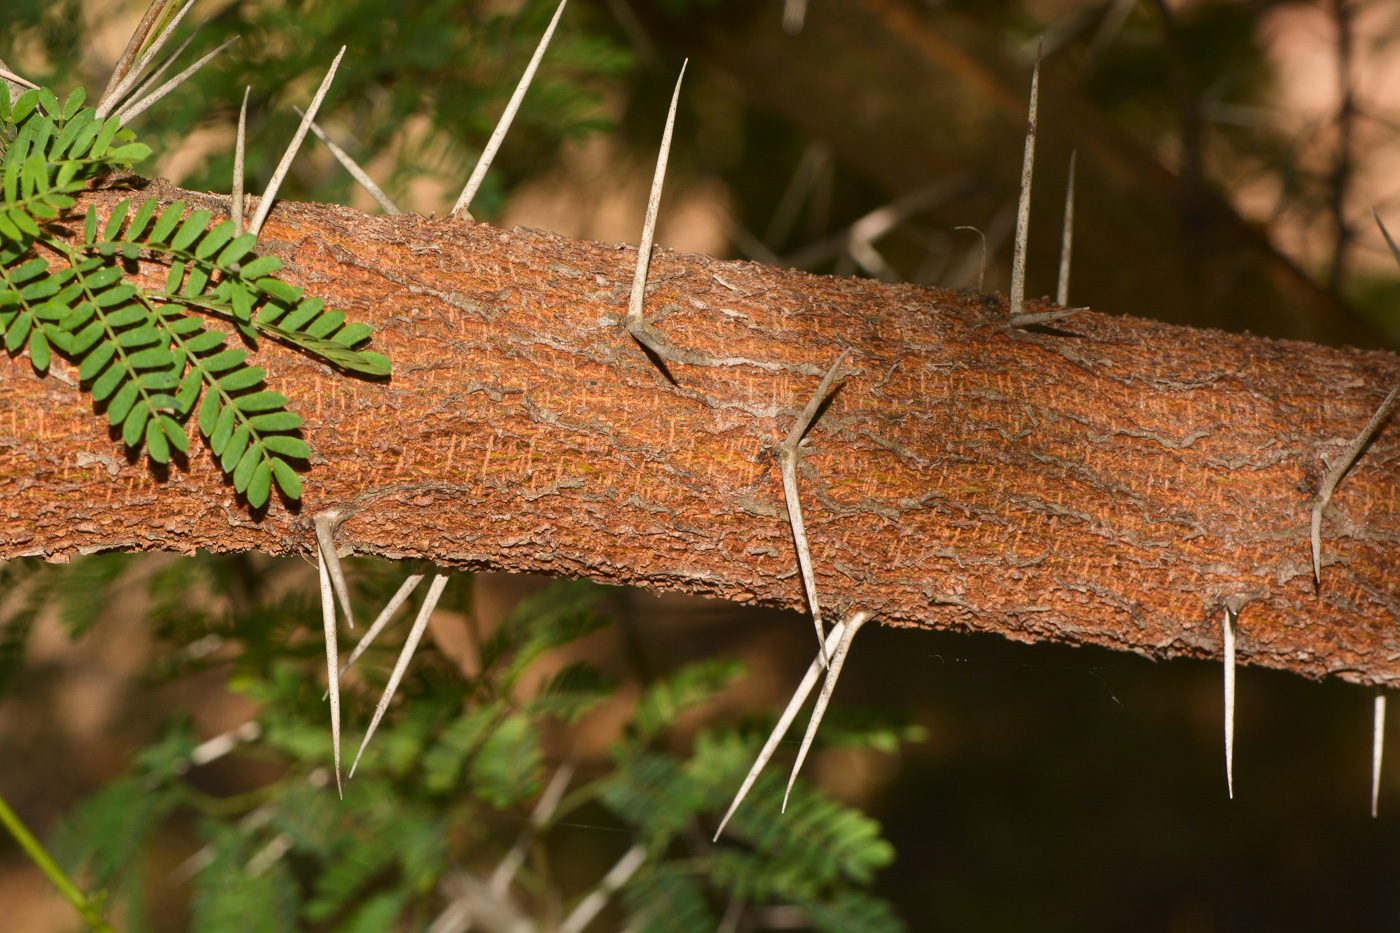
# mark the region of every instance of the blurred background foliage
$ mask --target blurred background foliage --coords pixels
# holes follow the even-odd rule
[[[474,211],[480,220],[635,242],[665,105],[682,57],[691,56],[658,240],[664,245],[833,273],[954,286],[977,284],[981,228],[990,248],[987,288],[1005,288],[1030,67],[1038,43],[1046,54],[1029,293],[1052,290],[1069,150],[1080,150],[1073,303],[1185,323],[1364,346],[1400,346],[1400,278],[1368,214],[1373,207],[1400,227],[1400,6],[1378,0],[813,0],[795,36],[780,27],[801,3],[721,0],[574,0]],[[1393,926],[1395,766],[1382,787],[1380,820],[1366,817],[1371,697],[1355,688],[1242,671],[1234,801],[1226,801],[1220,765],[1219,666],[1141,659],[962,635],[877,629],[861,635],[840,694],[904,712],[929,738],[894,759],[891,735],[850,713],[850,735],[885,735],[870,748],[830,739],[810,772],[832,795],[881,819],[898,856],[875,884],[911,929],[1297,929]],[[97,787],[177,787],[151,775],[260,710],[320,727],[321,711],[284,665],[313,670],[318,648],[300,632],[311,586],[303,568],[245,555],[205,560],[227,604],[118,604],[110,593],[143,591],[162,558],[76,565],[57,605],[25,615],[5,593],[0,671],[10,690],[0,709],[0,787],[39,825],[83,826],[80,799]],[[188,86],[141,117],[135,127],[157,150],[143,170],[200,190],[228,191],[238,100],[250,86],[250,190],[259,191],[339,45],[350,47],[319,121],[407,210],[444,213],[450,207],[553,9],[549,2],[198,2],[189,20],[209,19],[187,56],[200,55],[234,32],[243,37]],[[806,660],[809,627],[797,617],[626,593],[609,596],[619,623],[594,659],[624,694],[706,657],[742,656],[754,674],[694,717],[668,749],[676,763],[700,761],[734,733],[739,711],[782,703]],[[147,867],[128,897],[164,897],[150,922],[161,931],[213,916],[176,870],[198,851],[243,866],[286,828],[228,829],[270,802],[296,814],[324,750],[259,740],[266,753],[237,755],[189,773],[200,801],[147,838]],[[142,7],[113,0],[11,0],[0,57],[32,81],[99,90]],[[552,833],[560,890],[584,891],[626,848],[637,828],[599,805]],[[425,876],[406,866],[368,870],[347,912],[302,913],[306,929],[382,929]],[[318,142],[309,139],[281,195],[374,207]],[[427,805],[424,774],[391,772],[377,811],[342,810],[338,833],[375,838],[391,831],[374,816]],[[437,626],[402,717],[429,693],[465,690],[446,624]],[[507,595],[536,586],[487,576],[472,580],[457,616],[487,625]],[[278,891],[313,891],[314,870],[350,850],[326,835],[310,855],[292,855]],[[68,647],[58,617],[92,620],[109,615]],[[256,623],[234,637],[220,625],[254,606]],[[599,739],[580,767],[616,768]],[[0,904],[21,885],[19,869],[0,877]],[[59,837],[76,859],[91,832]],[[168,725],[170,708],[189,709],[189,723]],[[361,587],[388,572],[362,564]],[[621,912],[589,929],[623,928]]]

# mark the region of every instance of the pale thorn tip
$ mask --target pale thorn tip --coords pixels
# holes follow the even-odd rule
[[[246,85],[241,106],[236,136],[231,195],[231,219],[234,224],[235,236],[245,233],[244,222],[244,209],[245,205],[244,178],[247,107],[251,87]]]
[[[347,48],[343,45],[334,60],[307,109],[305,114],[275,171],[259,203],[253,218],[249,225],[249,232],[258,236],[276,198],[277,191],[286,175],[295,156],[328,90]]]
[[[464,212],[471,219],[469,207],[509,129],[556,29],[568,0],[561,0],[546,30],[513,93],[474,169],[451,212],[453,216]]]
[[[138,85],[127,94],[127,100],[116,107],[118,112],[127,107],[135,100],[144,97],[164,73],[179,57],[198,35],[204,26],[208,23],[207,18],[197,26],[175,49],[163,59],[159,65],[140,81]]]
[[[653,244],[656,224],[665,178],[681,86],[688,63],[688,58],[683,64],[674,89],[652,180],[629,301],[627,320],[628,329],[635,332],[642,326],[646,283]]]
[[[413,626],[403,645],[397,661],[349,772],[349,778],[353,778],[357,766],[390,703],[427,626],[428,622],[448,580],[448,574],[440,572],[435,574]]]
[[[831,631],[795,690],[791,699],[778,720],[746,776],[739,790],[711,840],[716,841],[786,734],[797,714],[811,692],[824,666],[825,657],[837,649],[845,629],[845,623],[838,622]]]
[[[171,4],[172,0],[151,0],[144,14],[130,35],[122,54],[117,61],[101,94],[95,99],[99,102],[109,97],[117,85],[129,72],[140,49],[154,26]]]
[[[388,215],[399,215],[403,213],[394,203],[347,152],[330,139],[323,129],[313,120],[310,124],[311,131],[324,143],[335,158],[374,199]],[[294,110],[300,116],[304,116],[304,111],[294,106]]]
[[[343,789],[340,762],[340,707],[336,615],[331,583],[323,550],[317,547],[317,562],[328,675],[328,691],[330,703],[335,774],[338,793],[343,800]]]
[[[1371,779],[1371,816],[1376,819],[1378,812],[1378,801],[1382,761],[1386,708],[1386,695],[1382,692],[1378,691],[1374,699],[1373,729],[1372,772]]]
[[[1010,316],[1016,316],[1024,312],[1025,271],[1031,197],[1031,186],[1034,162],[1038,105],[1038,89],[1041,55],[1038,47],[1032,78],[1027,130],[1020,183],[1010,291]]]
[[[1223,656],[1224,662],[1224,739],[1227,776],[1227,787],[1230,799],[1233,799],[1233,759],[1235,692],[1235,625],[1238,617],[1227,606],[1222,625]]]
[[[1057,303],[1062,307],[1068,307],[1072,249],[1075,184],[1077,149],[1071,151],[1068,172],[1059,273],[1057,283]]]
[[[809,751],[828,705],[853,640],[859,630],[871,616],[869,612],[859,611],[850,617],[829,665],[822,689],[816,702],[796,760],[792,770],[782,804],[782,812],[785,812],[790,795],[801,767]]]

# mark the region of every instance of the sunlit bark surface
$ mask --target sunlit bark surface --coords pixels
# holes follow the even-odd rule
[[[1010,332],[999,297],[804,275],[658,250],[645,303],[649,322],[674,348],[670,382],[616,323],[626,309],[634,250],[438,218],[369,216],[331,205],[280,204],[264,229],[262,248],[286,260],[288,279],[375,326],[374,346],[395,360],[394,377],[381,383],[345,377],[289,349],[264,346],[270,384],[292,398],[314,452],[302,504],[251,514],[197,438],[188,457],[166,472],[127,454],[68,367],[41,381],[23,356],[0,361],[0,556],[40,555],[53,561],[100,549],[312,553],[311,515],[333,507],[346,515],[336,541],[356,553],[432,560],[444,565],[550,573],[806,609],[774,451],[831,363],[849,349],[844,378],[808,436],[798,478],[824,611],[869,610],[887,624],[998,632],[1010,638],[1102,645],[1157,656],[1219,657],[1223,606],[1237,606],[1240,661],[1361,682],[1395,683],[1400,670],[1400,432],[1392,419],[1342,483],[1324,520],[1322,588],[1313,587],[1308,540],[1309,509],[1325,471],[1400,376],[1396,355],[1326,348],[1088,313],[1036,332]],[[146,193],[226,213],[226,202],[153,183]],[[122,192],[93,194],[104,216]]]

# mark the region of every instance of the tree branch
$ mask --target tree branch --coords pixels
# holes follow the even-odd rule
[[[1220,657],[1221,607],[1237,612],[1239,662],[1389,686],[1400,680],[1400,430],[1386,424],[1339,487],[1324,518],[1321,590],[1312,581],[1308,512],[1325,470],[1400,376],[1395,354],[1330,348],[1084,313],[1049,330],[1009,332],[1001,297],[808,275],[657,250],[648,301],[679,351],[671,385],[623,330],[635,250],[455,220],[364,215],[343,207],[282,203],[270,215],[259,247],[284,259],[286,278],[377,327],[373,345],[395,360],[394,378],[380,384],[345,377],[280,346],[263,354],[273,383],[309,421],[304,434],[315,452],[299,513],[275,501],[265,516],[250,516],[201,443],[165,474],[130,459],[86,395],[62,379],[37,379],[24,356],[0,364],[0,558],[34,555],[56,560],[99,549],[313,553],[312,514],[333,507],[347,516],[335,541],[363,553],[467,567],[542,572],[803,609],[806,605],[783,503],[777,448],[830,358],[846,349],[845,379],[815,426],[798,477],[818,586],[832,614],[858,608],[889,624],[997,632],[1011,638],[1101,645],[1156,656]],[[228,215],[228,201],[153,182],[146,193]],[[93,193],[103,216],[127,191]],[[141,273],[164,278],[164,268],[141,261]]]

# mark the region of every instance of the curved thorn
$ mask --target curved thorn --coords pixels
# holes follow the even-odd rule
[[[868,612],[860,611],[850,617],[832,659],[821,691],[816,702],[796,760],[794,764],[783,800],[782,811],[785,812],[789,797],[801,767],[805,760],[826,709],[856,633],[871,616]]]
[[[1371,802],[1371,814],[1373,818],[1377,817],[1385,722],[1386,706],[1386,698],[1383,692],[1378,691],[1374,700],[1373,729],[1373,748]]]
[[[425,576],[422,572],[410,575],[376,618],[364,636],[357,644],[349,657],[339,668],[339,676],[343,677],[348,670],[368,648],[387,625]],[[322,701],[327,699],[323,693]]]
[[[804,586],[814,624],[819,646],[819,660],[822,667],[828,667],[829,655],[825,647],[825,635],[819,600],[817,595],[811,557],[799,500],[796,475],[797,453],[780,450],[780,469],[790,525],[793,536]]]
[[[759,775],[786,734],[801,707],[805,702],[824,666],[824,658],[836,649],[845,630],[845,623],[838,622],[827,637],[823,651],[819,651],[801,680],[787,706],[782,713],[746,776],[739,790],[711,840],[716,842],[728,822],[744,799]]]
[[[141,73],[168,40],[171,34],[178,26],[193,5],[194,0],[188,0],[142,55],[133,68],[111,89],[103,95],[96,107],[95,114],[98,119],[105,119],[136,82]]]
[[[231,218],[234,224],[235,235],[241,235],[245,232],[244,225],[244,209],[245,205],[244,182],[246,126],[247,108],[251,86],[245,86],[245,92],[241,106],[236,137],[231,196]]]
[[[357,766],[388,706],[417,647],[433,611],[448,580],[448,574],[439,572],[435,575],[409,635],[403,645],[397,661],[349,772],[349,778],[353,778]]]
[[[977,227],[968,225],[954,227],[953,230],[969,230],[977,233],[981,239],[982,252],[977,285],[977,290],[980,294],[983,291],[987,261],[987,239],[985,233]]]
[[[351,175],[375,200],[387,214],[401,216],[402,212],[348,153],[330,139],[321,127],[313,120],[310,124],[311,131],[325,144],[332,154]],[[293,107],[300,117],[305,113],[298,107]]]
[[[1059,273],[1057,283],[1057,303],[1062,307],[1068,307],[1068,301],[1073,233],[1074,198],[1077,150],[1072,150],[1069,163],[1064,219],[1062,231],[1062,243]]]
[[[1224,737],[1227,778],[1227,788],[1231,799],[1233,799],[1233,778],[1232,774],[1233,760],[1235,689],[1235,631],[1236,615],[1226,607],[1222,628],[1224,667]]]
[[[211,60],[241,36],[235,35],[226,41],[166,82],[157,89],[138,101],[127,105],[116,113],[124,125],[139,116],[166,96],[200,70]]]
[[[317,112],[326,94],[338,68],[339,63],[346,51],[346,46],[342,46],[307,109],[306,113],[276,169],[269,184],[260,201],[256,212],[249,226],[249,232],[259,236],[263,224],[275,200],[276,194],[309,128],[309,124]]]
[[[629,302],[627,319],[629,330],[642,325],[645,288],[653,244],[655,228],[660,204],[682,82],[688,63],[688,58],[683,64],[675,86],[661,142],[649,196]]]
[[[328,673],[328,690],[331,714],[335,772],[338,794],[343,798],[340,762],[340,701],[337,671],[338,664],[337,636],[335,610],[329,573],[323,551],[319,547],[317,561]]]
[[[1036,134],[1038,103],[1038,88],[1041,54],[1038,47],[1032,79],[1027,132],[1024,153],[1017,213],[1010,292],[1010,315],[1015,316],[1024,312],[1025,270]]]
[[[474,169],[451,212],[453,216],[465,212],[470,220],[469,207],[508,131],[555,31],[567,1],[561,1],[513,93]]]

